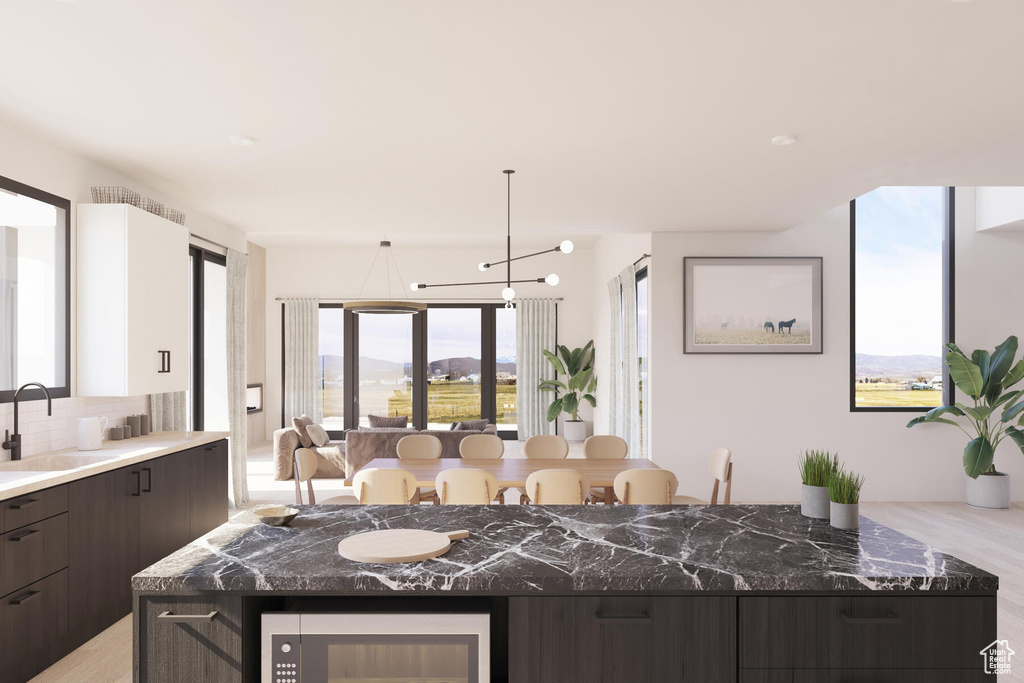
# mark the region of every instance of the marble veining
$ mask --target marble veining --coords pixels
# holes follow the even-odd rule
[[[995,591],[999,582],[996,576],[863,517],[860,531],[842,531],[800,515],[798,506],[323,506],[300,506],[301,514],[287,527],[268,527],[246,512],[132,578],[134,590],[166,592],[217,591],[275,591],[349,594],[444,591],[503,594],[621,591]],[[456,542],[445,556],[420,563],[387,565],[358,564],[338,556],[337,541],[353,533],[386,528],[419,528],[440,531],[470,529],[471,538]]]

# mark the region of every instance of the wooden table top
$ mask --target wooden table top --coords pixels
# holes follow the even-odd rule
[[[437,476],[441,471],[451,469],[482,469],[493,473],[502,487],[523,488],[529,475],[536,471],[548,469],[574,469],[586,473],[593,487],[612,487],[616,476],[623,471],[631,469],[661,469],[646,458],[616,460],[576,458],[556,459],[533,459],[519,458],[474,460],[459,458],[447,458],[427,460],[400,460],[396,458],[374,458],[362,468],[403,469],[410,472],[417,480],[417,486],[424,487],[433,486]],[[346,479],[345,485],[352,486],[352,479]]]

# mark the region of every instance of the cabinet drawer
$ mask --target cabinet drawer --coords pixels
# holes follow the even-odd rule
[[[981,664],[972,669],[929,669],[907,670],[894,669],[854,670],[795,670],[790,680],[794,683],[986,683],[991,677],[984,674]],[[742,683],[747,683],[744,678]]]
[[[0,536],[0,594],[5,594],[16,590],[56,572],[68,566],[68,514],[63,514],[25,526]]]
[[[16,498],[3,501],[2,527],[0,534],[38,521],[68,511],[68,485],[62,485]]]
[[[911,668],[971,669],[980,666],[979,652],[996,638],[996,606],[994,597],[890,596],[842,597],[752,597],[740,599],[740,668],[906,669]]]
[[[5,653],[14,653],[15,657],[3,657],[4,664],[0,672],[0,681],[26,682],[65,654],[68,634],[68,573],[66,569],[43,580],[16,591],[0,599],[0,637]]]
[[[241,683],[243,675],[242,652],[242,599],[236,596],[201,597],[187,596],[146,596],[139,598],[136,624],[138,680],[148,683],[193,683],[197,681],[216,681],[220,683]]]

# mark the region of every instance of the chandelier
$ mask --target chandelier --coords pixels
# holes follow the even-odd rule
[[[404,293],[404,285],[398,265],[391,248],[391,242],[387,239],[380,241],[379,246],[358,294],[356,300],[348,301],[343,304],[344,309],[357,313],[396,314],[414,314],[423,311],[427,308],[426,304],[405,299],[399,300],[391,298],[391,270],[393,266]],[[388,299],[384,300],[365,300],[361,298],[367,283],[377,263],[382,251],[384,252],[383,266],[386,272]]]

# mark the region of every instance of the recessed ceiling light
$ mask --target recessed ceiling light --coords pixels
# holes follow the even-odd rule
[[[240,135],[236,134],[230,136],[230,142],[235,145],[242,146],[252,146],[256,144],[256,139],[250,136],[244,135]]]
[[[797,142],[796,136],[792,135],[779,135],[771,138],[771,144],[778,146],[785,146],[793,144]]]

